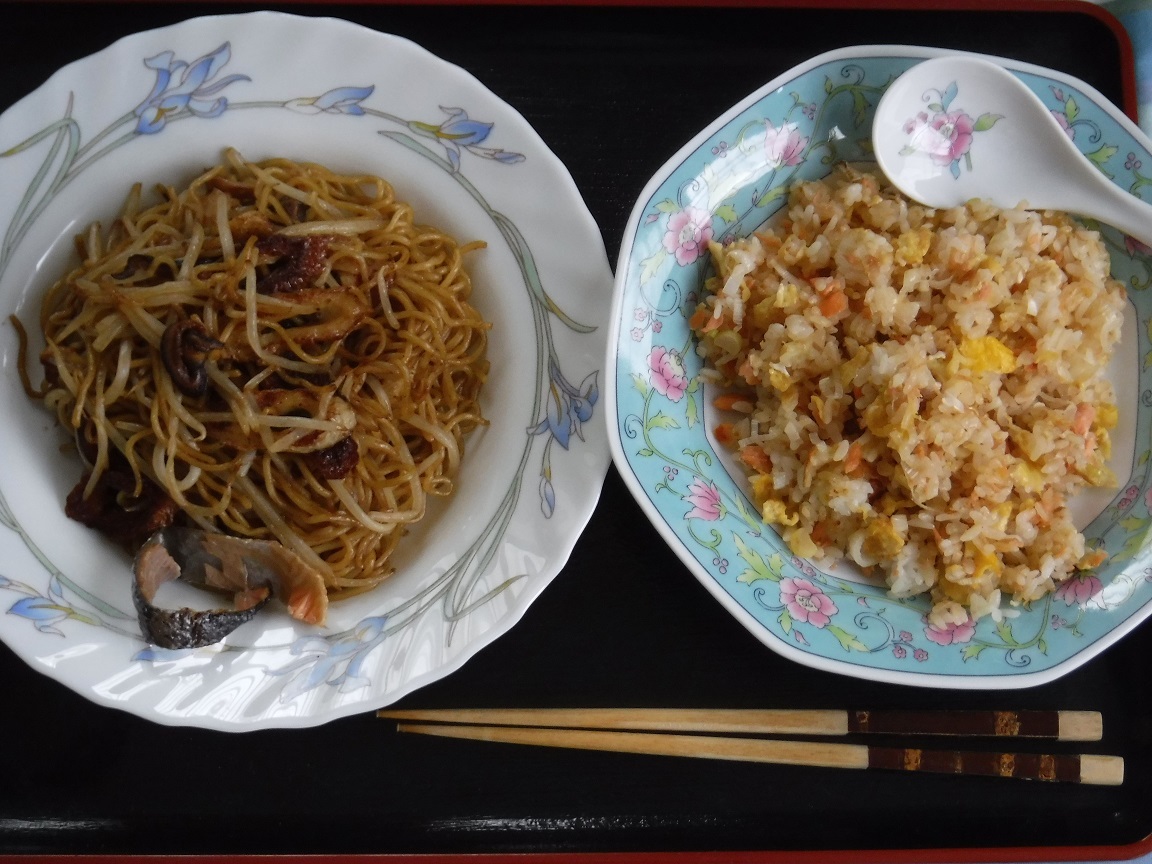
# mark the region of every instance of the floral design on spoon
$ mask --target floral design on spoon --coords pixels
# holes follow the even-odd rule
[[[1004,116],[986,112],[975,118],[961,108],[952,109],[952,104],[958,93],[958,85],[954,81],[942,90],[931,89],[925,92],[922,98],[929,110],[919,112],[905,123],[903,128],[910,142],[902,148],[901,154],[923,153],[938,165],[947,167],[954,178],[960,178],[960,162],[962,158],[968,171],[973,170],[970,150],[975,134],[992,128]]]

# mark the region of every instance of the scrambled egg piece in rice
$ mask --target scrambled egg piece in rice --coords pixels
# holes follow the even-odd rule
[[[999,209],[981,201],[948,210],[925,209],[883,186],[876,176],[843,166],[823,181],[796,183],[782,223],[711,251],[717,271],[692,319],[699,351],[725,385],[755,390],[734,437],[763,520],[778,529],[794,554],[810,557],[845,556],[866,569],[878,568],[897,597],[930,592],[937,621],[953,620],[965,608],[976,618],[997,611],[1003,595],[1024,602],[1041,597],[1077,570],[1101,564],[1103,553],[1089,549],[1068,515],[1068,499],[1083,487],[1116,484],[1106,463],[1118,414],[1113,389],[1103,373],[1120,335],[1125,293],[1110,276],[1109,256],[1099,235],[1062,214]]]

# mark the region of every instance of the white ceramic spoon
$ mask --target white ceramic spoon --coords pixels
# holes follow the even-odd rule
[[[1112,226],[1152,247],[1152,206],[1113,184],[1082,155],[1049,109],[1026,85],[1005,68],[985,59],[961,54],[929,59],[909,69],[892,83],[878,104],[873,125],[873,147],[880,168],[896,187],[913,199],[931,207],[953,207],[973,198],[986,198],[1005,208],[1024,203],[1029,209],[1055,209],[1089,217]]]

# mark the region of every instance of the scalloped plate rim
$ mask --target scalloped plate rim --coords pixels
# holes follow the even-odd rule
[[[174,44],[189,28],[228,29],[225,39],[235,41],[237,31],[263,44],[263,37],[253,33],[267,24],[309,28],[309,41],[327,33],[351,34],[403,54],[411,62],[428,65],[462,89],[497,107],[502,128],[514,133],[507,138],[535,159],[565,205],[566,225],[578,237],[584,258],[576,263],[568,254],[528,249],[549,269],[576,276],[577,289],[563,285],[556,290],[570,293],[587,288],[607,292],[611,289],[611,268],[599,229],[569,171],[522,115],[463,67],[445,60],[407,37],[386,33],[331,15],[311,16],[265,10],[196,16],[175,23],[124,35],[99,50],[65,64],[2,113],[5,118],[28,110],[38,96],[74,78],[89,64],[119,54],[136,61],[144,59],[143,53],[124,54],[146,40],[169,36]],[[465,646],[433,668],[411,674],[400,687],[383,693],[369,693],[367,699],[341,703],[315,713],[282,713],[272,717],[229,719],[213,715],[188,717],[157,712],[152,706],[139,707],[129,699],[107,698],[66,681],[60,682],[97,704],[120,709],[163,725],[196,726],[227,731],[307,727],[378,708],[457,671],[474,655],[513,628],[565,565],[598,503],[605,474],[611,464],[601,406],[585,426],[581,449],[565,465],[565,478],[574,482],[559,496],[570,511],[558,517],[551,544],[542,552],[543,568],[527,580],[504,612],[481,634],[469,637]],[[36,637],[12,636],[10,616],[0,614],[0,635],[11,650],[36,671],[61,681],[36,648]],[[577,357],[584,365],[602,362],[606,319],[596,318],[599,336],[584,336]],[[579,305],[577,317],[594,317],[592,298],[564,296],[562,304]],[[351,77],[378,76],[371,64],[363,64]],[[520,498],[529,499],[535,494],[531,482],[521,481]],[[526,429],[526,451],[533,448],[531,431]],[[5,543],[20,543],[6,531]],[[514,513],[526,512],[523,500]],[[550,238],[549,246],[559,246],[558,238]],[[576,338],[563,334],[558,343]],[[517,281],[512,290],[526,290]],[[84,91],[82,83],[72,89]]]

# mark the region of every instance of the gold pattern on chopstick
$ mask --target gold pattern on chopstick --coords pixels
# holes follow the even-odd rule
[[[1015,775],[1016,767],[1014,755],[1010,753],[1002,753],[999,757],[999,765],[998,772],[1001,777],[1011,777]]]
[[[995,714],[995,734],[999,736],[1016,736],[1020,734],[1021,725],[1019,716],[1016,712],[1010,711],[997,711]]]

